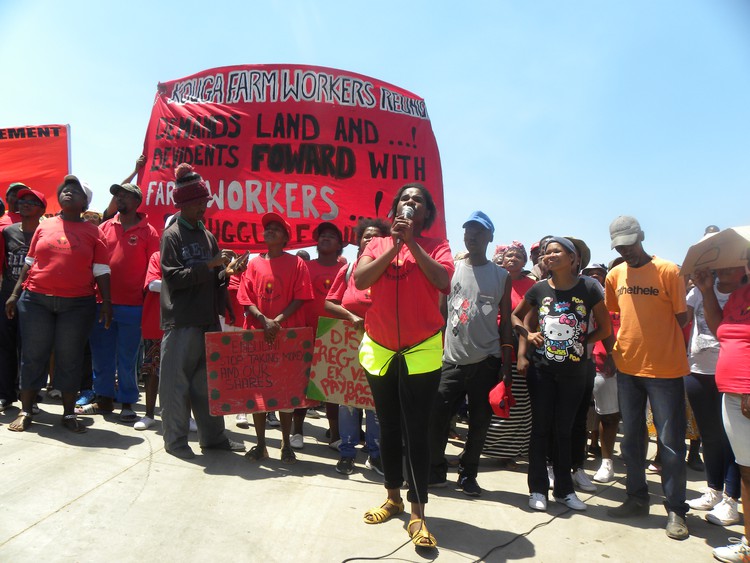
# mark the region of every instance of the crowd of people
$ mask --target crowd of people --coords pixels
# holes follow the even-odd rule
[[[706,511],[707,521],[724,526],[740,522],[739,503],[750,504],[750,297],[747,265],[696,273],[684,280],[677,265],[644,251],[644,232],[635,217],[619,216],[610,224],[611,247],[621,256],[610,264],[592,263],[587,243],[572,236],[550,235],[526,248],[516,240],[487,253],[496,233],[492,220],[483,210],[472,213],[463,225],[466,251],[454,257],[447,241],[426,235],[439,214],[428,188],[416,182],[401,186],[391,204],[388,223],[381,219],[361,219],[355,231],[359,250],[354,265],[342,258],[343,234],[335,224],[322,221],[314,230],[317,258],[287,251],[293,230],[283,216],[269,212],[261,217],[265,250],[256,256],[221,249],[202,221],[211,196],[200,174],[185,163],[176,168],[173,196],[176,210],[160,235],[140,209],[143,195],[133,180],[142,160],[132,175],[109,189],[113,199],[103,217],[89,209],[92,190],[76,176],[65,176],[57,190],[60,213],[46,217],[46,196],[21,182],[9,185],[0,217],[0,255],[3,265],[0,292],[6,310],[0,321],[0,411],[21,406],[8,429],[20,433],[30,428],[44,387],[63,402],[62,426],[73,433],[86,432],[79,415],[114,414],[143,432],[157,425],[157,394],[166,453],[185,460],[196,456],[187,437],[197,430],[200,448],[244,452],[246,446],[227,437],[224,418],[209,413],[204,334],[224,330],[258,330],[272,343],[283,328],[317,326],[320,315],[344,319],[362,332],[358,356],[373,395],[375,411],[325,403],[329,445],[340,454],[335,470],[345,476],[355,472],[356,447],[364,440],[367,468],[383,476],[386,500],[363,514],[365,524],[380,524],[405,511],[404,486],[410,513],[407,532],[416,548],[434,548],[438,543],[424,519],[429,489],[447,487],[449,471],[457,469],[456,488],[471,497],[483,494],[477,479],[482,454],[512,468],[527,457],[529,510],[547,511],[548,497],[574,511],[587,510],[576,490],[590,492],[615,479],[613,459],[618,428],[622,431],[620,450],[626,467],[624,503],[607,511],[612,518],[646,518],[650,510],[646,476],[647,412],[655,430],[667,517],[665,534],[677,540],[688,538],[687,509]],[[265,426],[281,426],[281,462],[292,465],[305,443],[305,416],[320,416],[314,408],[251,413],[257,443],[244,455],[255,464],[269,457]],[[698,499],[686,499],[686,412],[693,412],[702,439],[707,487]],[[713,552],[720,561],[747,561],[750,556],[747,519],[744,539]],[[469,424],[459,459],[449,459],[444,452],[458,416]],[[589,451],[602,459],[592,482],[583,466]],[[140,418],[134,410],[140,399],[139,375],[145,383],[145,411]],[[249,428],[248,415],[238,414],[235,423]]]

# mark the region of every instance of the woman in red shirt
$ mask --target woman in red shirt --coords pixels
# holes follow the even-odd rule
[[[366,466],[383,476],[380,454],[380,429],[374,410],[366,409],[362,414],[362,409],[356,409],[349,406],[339,405],[339,429],[341,441],[338,447],[340,458],[336,466],[336,471],[345,475],[353,474],[356,454],[356,447],[359,443],[361,426],[360,418],[364,417],[366,422],[366,432],[365,439],[368,455]],[[352,274],[357,262],[339,270],[327,295],[324,310],[327,316],[348,320],[359,331],[363,331],[365,315],[371,304],[371,300],[369,290],[360,291],[356,289]],[[358,247],[358,259],[370,241],[377,237],[384,237],[390,235],[390,226],[381,219],[361,218],[355,230]]]
[[[95,285],[99,286],[102,295],[101,320],[108,329],[111,320],[110,275],[106,240],[97,227],[83,220],[81,215],[87,208],[89,201],[88,196],[78,178],[68,174],[57,190],[61,213],[41,223],[33,236],[24,266],[15,289],[6,303],[6,313],[11,319],[18,310],[22,345],[20,382],[22,410],[8,428],[21,433],[31,425],[32,405],[36,396],[46,382],[50,354],[55,353],[54,379],[56,388],[62,392],[63,414],[61,422],[64,427],[76,433],[86,432],[73,411],[83,372],[84,348],[95,319],[96,305]]]
[[[527,455],[531,433],[531,408],[528,389],[525,376],[517,371],[518,342],[515,338],[513,353],[512,382],[512,394],[516,401],[515,406],[510,407],[510,418],[501,418],[493,415],[482,453],[489,457],[498,458],[504,467],[514,468],[516,458]],[[525,248],[520,242],[514,241],[511,245],[504,247],[500,264],[509,272],[511,281],[511,309],[514,310],[522,300],[527,291],[536,283],[523,272],[528,259]],[[498,327],[501,321],[498,314]]]
[[[360,349],[360,363],[367,373],[381,429],[381,452],[387,497],[384,504],[365,513],[364,522],[372,524],[383,522],[404,511],[400,488],[404,481],[402,467],[402,438],[406,444],[409,489],[406,498],[411,504],[411,517],[406,529],[416,547],[436,547],[436,541],[425,525],[424,517],[429,469],[428,429],[431,410],[438,388],[442,362],[442,329],[445,323],[439,305],[439,293],[448,294],[454,269],[452,255],[447,241],[421,235],[435,222],[437,210],[432,197],[421,183],[409,183],[400,188],[392,202],[391,213],[394,217],[390,237],[372,239],[362,254],[354,274],[356,288],[360,290],[370,288],[372,304],[365,318],[365,332]]]
[[[704,316],[709,329],[715,334],[720,344],[720,350],[715,372],[716,386],[722,394],[722,416],[725,430],[740,470],[742,506],[746,512],[750,503],[750,365],[747,360],[750,355],[750,284],[746,284],[732,292],[722,311],[713,288],[713,275],[706,269],[696,272],[693,277],[694,284],[702,292]],[[750,561],[750,545],[747,540],[750,535],[750,517],[745,513],[744,524],[745,538],[730,546],[717,548],[712,554],[721,561]],[[748,249],[748,262],[750,267],[750,249]]]

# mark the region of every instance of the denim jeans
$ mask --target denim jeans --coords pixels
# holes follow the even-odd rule
[[[18,318],[8,319],[4,311],[4,304],[10,296],[9,292],[5,293],[0,293],[0,303],[3,309],[0,313],[0,399],[4,400],[10,403],[17,401],[19,347],[20,341],[18,327]]]
[[[45,386],[51,352],[55,353],[54,387],[65,393],[75,393],[79,391],[83,370],[84,347],[95,318],[96,306],[95,296],[70,298],[51,296],[24,290],[17,304],[21,337],[23,343],[21,361],[20,389],[25,390],[39,390]]]
[[[662,468],[661,477],[666,509],[684,517],[688,508],[686,502],[686,448],[685,444],[686,426],[684,381],[682,377],[665,379],[641,377],[618,372],[617,377],[619,402],[623,425],[622,455],[627,467],[626,491],[629,496],[647,500],[649,495],[645,472],[647,446],[646,431],[646,401],[650,403],[660,448]]]
[[[97,321],[92,329],[89,340],[91,349],[93,370],[93,389],[97,395],[112,398],[121,403],[134,403],[138,401],[139,395],[137,380],[136,367],[141,338],[141,326],[142,306],[113,305],[112,309],[113,313],[111,325],[107,330],[103,324]],[[115,388],[115,375],[117,375],[117,388]]]
[[[731,445],[724,429],[722,418],[722,394],[718,391],[714,375],[692,373],[684,379],[688,399],[693,411],[703,444],[703,450],[707,483],[710,488],[719,491],[726,491],[727,495],[735,499],[739,498],[741,493],[740,474]]]
[[[501,360],[496,357],[490,356],[479,362],[467,365],[457,365],[443,362],[440,381],[433,411],[433,420],[430,433],[430,482],[434,483],[446,481],[448,466],[445,456],[451,417],[456,413],[464,397],[468,395],[469,428],[464,450],[460,461],[462,475],[477,477],[479,460],[492,416],[492,412],[488,397],[490,391],[499,382]]]
[[[360,414],[362,410],[357,408],[339,405],[339,430],[341,441],[339,449],[342,458],[349,458],[354,459],[356,456],[356,448],[360,440]],[[371,458],[376,459],[380,457],[380,429],[378,419],[376,414],[373,410],[365,409],[364,414],[366,425],[365,437],[368,453]]]
[[[529,452],[528,485],[530,493],[539,493],[547,496],[549,482],[546,467],[548,457],[552,459],[555,478],[553,497],[564,497],[574,491],[571,470],[571,444],[573,423],[587,385],[587,377],[583,370],[577,373],[563,374],[549,372],[538,366],[534,369],[530,369],[527,374],[527,380],[531,402],[532,416],[532,431]]]

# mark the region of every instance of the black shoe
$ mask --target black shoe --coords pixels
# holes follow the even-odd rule
[[[608,509],[607,514],[613,518],[629,518],[643,516],[647,516],[649,513],[649,502],[645,499],[640,499],[633,496],[628,496],[626,501],[622,505]]]
[[[687,466],[691,469],[698,472],[702,472],[706,469],[704,463],[701,458],[700,454],[696,453],[693,455],[689,455],[687,459]]]
[[[668,514],[668,520],[665,531],[667,536],[673,539],[680,540],[684,540],[689,537],[689,533],[684,516],[679,515],[675,512],[671,511]]]
[[[376,458],[368,457],[365,464],[366,468],[374,471],[380,475],[384,476],[382,465],[382,461],[380,457]]]
[[[172,450],[168,449],[165,450],[167,453],[180,459],[186,460],[195,458],[195,454],[191,448],[187,445],[176,448]]]
[[[459,475],[457,483],[457,489],[463,491],[463,493],[469,496],[477,497],[480,496],[482,491],[477,482],[475,477],[468,476],[464,475]]]
[[[227,439],[223,441],[216,444],[205,446],[201,446],[201,450],[220,450],[225,451],[244,452],[246,449],[243,443],[230,440],[231,439]]]
[[[345,475],[349,475],[353,474],[354,470],[354,458],[342,457],[338,462],[335,469],[339,473]]]

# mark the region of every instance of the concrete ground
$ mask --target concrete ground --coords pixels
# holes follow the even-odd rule
[[[279,430],[267,430],[271,459],[259,465],[247,461],[242,454],[212,451],[200,456],[195,433],[190,438],[198,457],[184,462],[165,453],[159,427],[139,433],[113,415],[82,417],[89,431],[78,436],[60,427],[61,404],[47,400],[27,433],[13,433],[6,429],[17,413],[15,407],[0,415],[0,477],[2,516],[0,520],[0,561],[203,561],[220,560],[282,562],[331,562],[373,559],[423,562],[431,559],[448,562],[529,560],[538,561],[711,561],[711,548],[727,544],[728,536],[742,536],[742,526],[720,527],[707,523],[700,512],[687,515],[692,537],[682,542],[671,540],[663,533],[666,519],[658,476],[649,475],[652,503],[649,517],[623,523],[607,519],[606,509],[624,501],[623,465],[616,460],[617,480],[592,495],[578,493],[589,509],[576,514],[551,501],[547,514],[528,510],[525,463],[516,470],[501,470],[494,460],[483,460],[478,480],[485,493],[476,500],[450,488],[435,491],[427,507],[428,524],[438,541],[438,550],[417,553],[405,533],[406,514],[380,525],[364,525],[362,512],[384,501],[381,477],[364,467],[365,455],[359,454],[356,473],[346,478],[335,472],[337,453],[328,448],[324,436],[326,420],[309,420],[308,435],[296,465],[286,467],[279,462]],[[233,415],[225,419],[232,438],[253,446],[254,431],[235,429]],[[698,497],[703,475],[688,469],[688,498]],[[448,455],[459,454],[460,442],[450,443]],[[586,468],[592,475],[598,464],[590,459]]]

